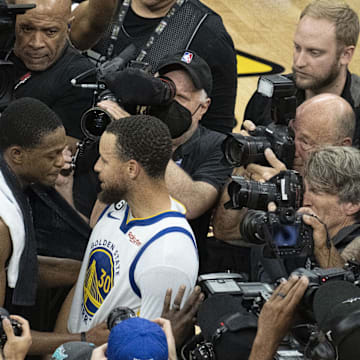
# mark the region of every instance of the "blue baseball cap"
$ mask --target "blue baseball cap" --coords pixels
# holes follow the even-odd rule
[[[159,325],[143,318],[136,317],[127,319],[119,323],[111,331],[108,340],[107,356],[109,360],[168,360],[168,351],[167,340],[165,334]]]

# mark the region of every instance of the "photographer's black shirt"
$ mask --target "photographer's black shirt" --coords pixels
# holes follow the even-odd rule
[[[216,188],[219,193],[232,172],[232,169],[225,160],[221,145],[226,136],[222,134],[208,129],[200,125],[191,138],[184,144],[177,148],[173,155],[173,160],[191,177],[193,181],[202,181],[210,184]],[[197,241],[200,257],[200,266],[205,266],[201,262],[206,260],[206,239],[209,228],[210,220],[213,208],[211,208],[201,216],[195,219],[189,221],[195,235]]]
[[[356,117],[356,127],[353,141],[353,145],[359,148],[360,146],[360,77],[354,74],[352,74],[348,71],[345,85],[341,95],[341,97],[348,101],[354,110]],[[267,125],[271,123],[271,99],[262,95],[256,91],[250,99],[246,107],[244,115],[244,120],[251,120],[256,125]],[[305,100],[305,91],[297,88],[296,98],[297,102],[297,106],[301,105]],[[286,75],[289,79],[293,80],[293,74]]]
[[[80,125],[80,119],[82,115],[92,104],[92,91],[87,89],[82,89],[73,87],[70,82],[72,78],[95,66],[87,59],[71,46],[67,45],[62,56],[50,67],[44,71],[34,72],[28,70],[24,64],[16,55],[12,53],[9,58],[14,64],[17,79],[15,87],[15,98],[28,97],[32,97],[42,101],[55,111],[61,119],[68,135],[79,139],[83,138]]]
[[[209,14],[200,27],[190,45],[189,49],[194,51],[207,62],[211,70],[213,78],[213,86],[212,93],[208,94],[212,100],[211,106],[200,123],[211,129],[223,132],[231,132],[235,125],[234,112],[237,84],[236,56],[232,39],[225,29],[221,17],[197,0],[189,0],[196,10]],[[160,59],[155,59],[162,50],[165,54],[174,53],[184,48],[190,35],[187,26],[191,21],[187,14],[183,15],[178,9],[178,14],[171,19],[167,28],[156,41],[148,55],[152,62],[158,63]],[[117,55],[132,42],[140,50],[159,23],[161,19],[150,19],[141,17],[134,13],[130,7],[115,46],[114,54]],[[93,49],[104,55],[108,46],[108,41],[111,31],[111,25],[105,36]],[[122,1],[119,1],[119,9]]]

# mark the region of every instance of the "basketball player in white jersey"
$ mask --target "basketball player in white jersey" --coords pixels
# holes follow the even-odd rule
[[[62,313],[62,319],[67,318],[67,330],[72,333],[85,332],[100,323],[106,320],[111,310],[118,306],[128,306],[142,317],[151,319],[160,316],[166,291],[170,287],[175,294],[181,284],[185,285],[188,293],[193,289],[198,274],[198,259],[196,243],[190,226],[185,219],[185,207],[170,196],[164,180],[165,171],[171,155],[172,143],[167,127],[159,120],[153,117],[140,115],[120,119],[111,123],[100,139],[100,157],[95,166],[101,185],[100,200],[108,205],[100,216],[91,234],[75,290],[68,295],[73,297],[72,302],[68,298]],[[71,309],[67,309],[67,304],[71,304]]]

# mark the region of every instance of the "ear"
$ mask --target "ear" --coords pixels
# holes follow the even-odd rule
[[[73,22],[75,18],[75,16],[71,16],[68,21],[67,26],[68,30],[67,28],[68,35],[71,31],[71,27]]]
[[[18,146],[12,146],[5,150],[5,155],[8,160],[12,163],[16,165],[21,165],[25,162],[26,158],[26,152],[22,147]]]
[[[352,139],[349,137],[345,137],[341,142],[341,146],[352,146]]]
[[[211,103],[211,99],[208,97],[205,101],[200,104],[200,107],[198,111],[199,120],[201,120],[204,115],[208,110],[209,107]]]
[[[360,211],[360,204],[358,203],[353,203],[347,202],[343,204],[343,208],[344,212],[347,216],[352,216],[358,212]]]
[[[340,63],[343,65],[349,65],[349,64],[351,61],[354,54],[355,48],[354,44],[349,46],[345,46],[340,56]]]
[[[129,176],[131,180],[135,180],[139,175],[140,171],[140,164],[135,160],[132,159],[127,162],[127,166],[128,176]]]

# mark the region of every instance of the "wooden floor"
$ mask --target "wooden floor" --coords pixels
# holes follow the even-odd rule
[[[292,63],[293,35],[301,10],[311,1],[307,0],[201,0],[207,5],[222,16],[225,26],[233,39],[236,49],[258,56],[279,64],[285,68],[285,72],[290,72]],[[236,107],[236,118],[241,121],[243,118],[243,112],[249,98],[256,88],[257,82],[257,77],[242,77],[238,79],[238,89]],[[360,74],[360,45],[359,43],[350,67],[350,71]],[[360,0],[347,0],[347,3],[360,15]]]

